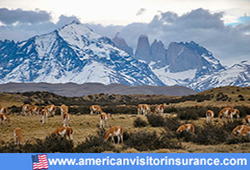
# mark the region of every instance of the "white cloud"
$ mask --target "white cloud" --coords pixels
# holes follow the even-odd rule
[[[223,64],[231,64],[240,60],[249,59],[250,57],[250,50],[249,46],[250,42],[250,34],[249,36],[250,24],[248,21],[243,23],[239,21],[237,26],[225,25],[225,21],[223,19],[225,16],[225,12],[213,12],[200,8],[180,15],[174,12],[162,12],[159,14],[154,16],[150,22],[144,23],[135,22],[125,26],[117,25],[112,25],[104,26],[100,24],[91,24],[93,23],[86,24],[96,32],[111,38],[115,36],[116,32],[120,32],[120,36],[124,38],[131,47],[135,48],[136,46],[137,40],[140,35],[144,34],[148,35],[151,42],[155,39],[161,40],[167,49],[169,42],[190,41],[194,41],[210,50],[214,55],[216,57],[221,60]],[[35,23],[32,19],[28,21],[28,17],[24,20],[16,16],[14,20],[9,21],[0,17],[0,22],[7,24],[8,25],[0,25],[0,40],[7,39],[12,39],[18,41],[27,39],[33,36],[50,32],[74,20],[79,20],[79,18],[75,16],[69,16],[61,15],[56,23],[52,22],[51,14],[45,11],[40,12],[36,12],[36,18],[39,18]],[[12,10],[8,10],[9,15],[17,11]],[[34,13],[30,11],[24,15],[30,14]],[[23,9],[21,12],[25,12]]]

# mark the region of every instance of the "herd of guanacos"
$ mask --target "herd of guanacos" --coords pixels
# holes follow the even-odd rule
[[[56,111],[56,106],[52,104],[47,106],[43,110],[38,106],[34,106],[27,104],[23,105],[21,114],[27,116],[33,114],[37,115],[42,114],[41,123],[48,122],[48,115],[54,116]],[[51,131],[50,136],[54,134],[62,136],[67,136],[71,140],[73,140],[73,129],[70,125],[70,115],[68,112],[68,106],[63,104],[60,107],[61,116],[63,117],[63,126],[56,128],[52,133]],[[104,136],[104,141],[107,141],[111,137],[113,143],[114,141],[114,136],[117,136],[118,142],[116,143],[123,143],[123,128],[120,126],[111,126]],[[248,126],[250,123],[250,115],[247,115],[245,118],[246,125],[240,125],[234,128],[231,135],[236,136],[250,136],[250,126]],[[109,126],[107,121],[111,114],[104,113],[99,105],[91,105],[90,108],[90,114],[100,114],[100,128],[105,128],[105,124]],[[230,107],[226,107],[221,110],[218,115],[218,118],[224,118],[233,120],[233,119],[236,114],[237,119],[240,119],[240,113],[238,109],[234,109],[231,105]],[[137,108],[138,114],[146,115],[152,113],[149,104],[139,104]],[[8,115],[7,116],[8,108],[6,107],[0,107],[0,124],[7,121],[10,125],[10,119]],[[188,131],[194,133],[196,127],[192,124],[184,124],[179,127],[176,131],[178,133],[185,131]],[[20,145],[22,138],[22,129],[18,127],[14,129],[14,138],[16,145]],[[155,109],[154,114],[162,115],[167,105],[165,103],[157,105]],[[214,113],[211,109],[206,112],[207,123],[213,123]]]

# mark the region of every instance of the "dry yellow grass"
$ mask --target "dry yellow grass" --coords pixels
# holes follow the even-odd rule
[[[136,149],[134,148],[131,148],[127,149],[121,152],[122,153],[138,153],[140,152]]]
[[[0,126],[0,140],[7,141],[13,139],[13,131],[16,127],[20,127],[23,131],[23,141],[30,140],[35,138],[44,139],[48,135],[55,129],[63,125],[63,121],[62,117],[58,115],[53,117],[48,117],[48,122],[43,125],[40,121],[41,119],[41,115],[24,116],[18,115],[20,116],[14,115],[9,115],[11,122],[11,126],[6,123]],[[71,126],[73,127],[74,133],[73,138],[74,136],[74,142],[78,143],[83,141],[86,137],[92,134],[95,134],[99,126],[99,115],[71,115]],[[133,122],[136,117],[135,115],[122,115],[118,114],[114,115],[108,120],[109,126],[114,126],[116,125],[123,126],[126,131],[134,131],[134,129],[140,130],[133,127]],[[154,130],[159,131],[159,128],[148,127],[145,129],[152,131]],[[141,118],[146,120],[145,116],[140,116]]]
[[[215,88],[198,93],[198,94],[205,95],[214,95],[214,98],[211,100],[202,102],[190,101],[183,102],[175,104],[171,104],[169,105],[181,107],[194,106],[215,106],[219,107],[230,106],[249,106],[250,108],[250,87],[239,87],[231,86],[227,86],[225,87],[221,87]],[[222,93],[232,99],[230,100],[232,101],[221,101],[223,100],[218,101],[217,102],[216,97],[218,93]],[[240,101],[238,96],[240,95],[244,96],[245,101]]]
[[[23,105],[23,101],[28,98],[24,96],[19,94],[14,94],[4,93],[0,93],[0,102],[1,106],[10,107],[14,105],[17,106],[21,106]]]
[[[42,125],[40,121],[41,117],[40,115],[24,116],[10,115],[11,125],[6,124],[0,125],[0,140],[7,142],[13,139],[13,131],[16,127],[20,127],[23,131],[23,142],[36,138],[43,139],[51,132],[57,127],[62,126],[62,117],[58,115],[59,116],[50,117],[49,122]],[[147,151],[145,152],[164,153],[175,153],[198,152],[245,152],[250,153],[250,143],[229,145],[222,144],[218,145],[198,145],[191,142],[185,143],[184,141],[183,146],[184,148],[180,150],[170,149],[162,149],[154,151]],[[96,134],[99,124],[99,115],[79,115],[81,116],[72,115],[71,125],[74,130],[74,143],[82,142],[86,137],[92,134]],[[122,115],[118,114],[113,116],[108,120],[110,125],[110,126],[119,125],[124,127],[125,131],[131,131],[135,132],[140,130],[155,131],[159,133],[164,129],[162,128],[154,128],[149,126],[142,128],[133,128],[133,122],[137,117],[141,117],[142,119],[146,120],[146,116],[130,115]],[[122,152],[127,153],[134,153],[139,151],[133,149],[129,149],[122,151],[122,146],[116,144],[115,147]],[[205,118],[200,118],[199,120],[191,121],[196,125],[201,125],[205,123]],[[215,123],[221,123],[220,121]]]
[[[51,132],[56,128],[63,125],[61,116],[55,116],[49,118],[49,123],[45,123],[43,126],[40,121],[42,116],[38,115],[28,116],[19,116],[12,114],[9,116],[11,120],[11,124],[10,126],[6,124],[0,126],[0,140],[7,142],[13,139],[13,131],[16,127],[20,127],[23,131],[23,142],[29,140],[36,138],[43,139]],[[225,94],[230,98],[232,98],[232,102],[224,101],[216,101],[215,99],[208,101],[201,102],[197,103],[196,101],[189,101],[176,104],[171,104],[169,105],[180,107],[193,106],[197,105],[204,106],[209,106],[207,105],[222,107],[220,106],[241,105],[250,106],[250,101],[248,100],[250,97],[250,87],[243,88],[233,87],[225,87],[223,88],[217,88],[202,92],[199,94],[212,94],[216,96],[219,92],[223,92]],[[99,116],[86,114],[87,115],[72,115],[71,121],[71,125],[74,130],[74,143],[82,142],[86,137],[92,134],[96,134],[96,130],[98,129],[99,125]],[[250,144],[224,145],[226,144],[214,145],[199,145],[189,142],[187,143],[183,143],[184,149],[180,150],[174,150],[170,149],[169,152],[184,152],[238,152],[250,152]],[[108,121],[110,126],[118,125],[124,127],[125,131],[129,132],[133,132],[141,130],[150,131],[155,131],[159,134],[163,129],[162,127],[158,128],[154,128],[149,126],[142,128],[134,128],[133,125],[134,120],[138,117],[142,118],[143,120],[147,120],[145,116],[132,115],[128,114],[114,114]],[[29,98],[20,94],[16,94],[0,93],[0,100],[1,106],[5,106],[9,107],[13,105],[22,106],[24,100]],[[192,123],[196,126],[200,126],[206,123],[206,118],[199,118],[198,120],[182,121],[180,122],[183,123],[187,122]],[[239,93],[245,97],[245,101],[241,101],[235,102],[238,98]],[[215,119],[214,124],[221,124],[222,120]],[[157,151],[151,151],[154,152],[168,152],[168,150],[159,150]],[[165,114],[165,116],[173,116],[173,114]],[[35,101],[40,99],[34,99]],[[122,148],[118,148],[119,150]]]

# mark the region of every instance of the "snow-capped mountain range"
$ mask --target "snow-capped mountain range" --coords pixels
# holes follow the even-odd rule
[[[228,85],[245,86],[250,86],[250,64],[246,62],[238,63],[231,67],[226,68],[220,64],[219,60],[214,57],[211,52],[195,43],[196,42],[184,43],[172,42],[166,50],[163,43],[156,41],[150,46],[147,41],[147,37],[143,36],[138,43],[135,56],[131,55],[131,50],[128,46],[125,41],[117,37],[114,42],[110,39],[95,33],[89,28],[84,25],[77,22],[73,22],[65,26],[50,33],[33,37],[25,41],[15,43],[14,41],[5,40],[0,42],[0,84],[4,84],[10,82],[18,82],[22,83],[33,82],[62,83],[72,82],[79,84],[90,82],[97,82],[105,84],[117,83],[127,85],[145,85],[162,86],[179,85],[188,87],[200,91],[215,87]]]
[[[6,41],[0,42],[0,84],[11,82],[36,82],[59,83],[73,82],[80,84],[88,82],[100,82],[104,84],[118,83],[128,85],[142,85],[146,84],[155,86],[164,84],[151,70],[147,64],[140,62],[122,50],[116,47],[110,39],[97,34],[87,27],[77,22],[72,23],[54,31],[48,34],[33,37],[23,42],[15,43],[12,41]]]

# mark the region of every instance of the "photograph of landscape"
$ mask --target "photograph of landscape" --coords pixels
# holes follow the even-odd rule
[[[129,0],[125,1],[109,0],[78,1],[38,0],[34,1],[24,0],[1,0],[0,7],[0,153],[250,153],[250,0],[244,0],[153,0]]]

